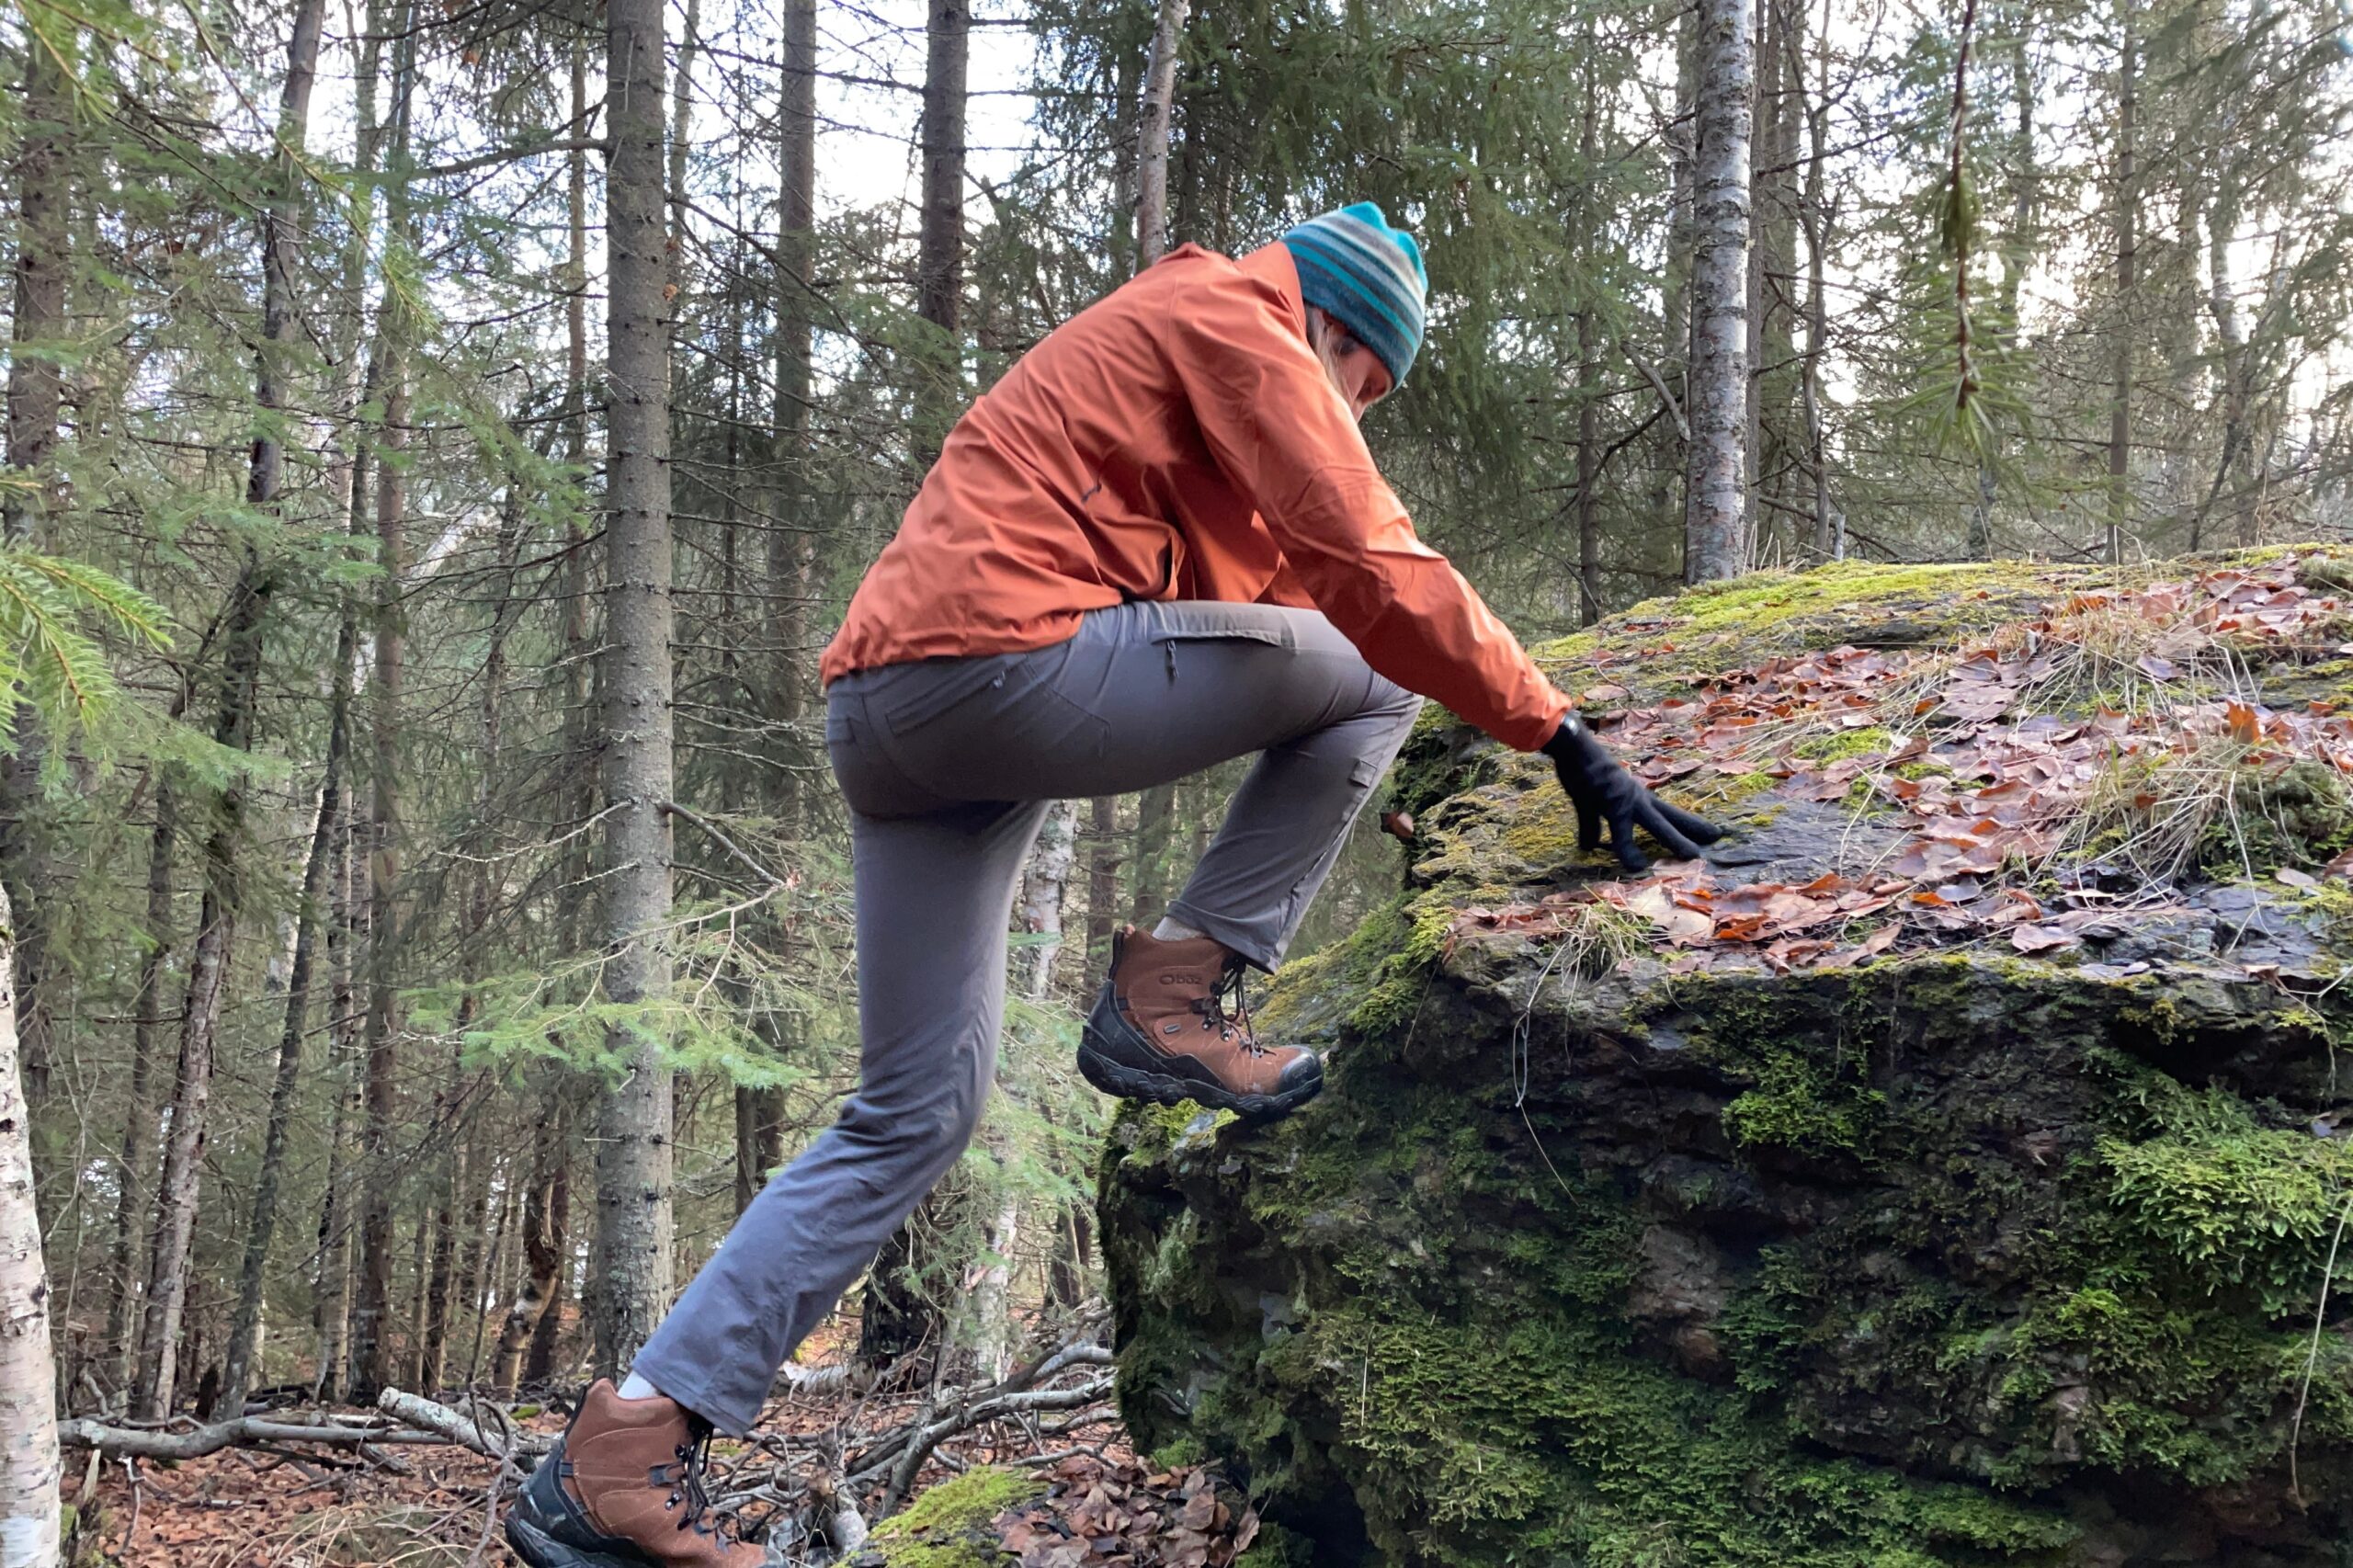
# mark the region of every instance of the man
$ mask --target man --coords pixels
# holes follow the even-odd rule
[[[766,1187],[641,1353],[620,1390],[600,1381],[509,1517],[509,1540],[537,1568],[753,1568],[772,1559],[709,1517],[700,1460],[710,1431],[748,1432],[780,1362],[828,1311],[969,1142],[994,1072],[1012,901],[1029,847],[1051,801],[1131,791],[1257,753],[1214,843],[1154,930],[1121,932],[1080,1053],[1089,1081],[1117,1095],[1280,1116],[1318,1092],[1322,1067],[1312,1051],[1257,1040],[1230,997],[1245,969],[1272,970],[1427,695],[1516,748],[1552,755],[1590,849],[1602,840],[1637,869],[1636,824],[1688,858],[1717,830],[1649,795],[1607,754],[1455,569],[1417,539],[1357,429],[1363,412],[1404,381],[1423,336],[1426,275],[1416,243],[1365,202],[1313,220],[1237,261],[1186,245],[1047,336],[963,415],[824,657],[831,763],[852,812],[862,1046],[861,1088],[835,1125]]]

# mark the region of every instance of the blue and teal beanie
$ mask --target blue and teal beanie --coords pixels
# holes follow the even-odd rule
[[[1305,303],[1324,309],[1381,358],[1396,384],[1402,385],[1424,337],[1427,276],[1419,248],[1410,233],[1391,226],[1376,203],[1360,202],[1314,218],[1290,230],[1280,240],[1294,258]]]

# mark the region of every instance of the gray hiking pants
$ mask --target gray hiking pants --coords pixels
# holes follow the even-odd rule
[[[1360,809],[1398,750],[1421,700],[1378,675],[1321,614],[1277,607],[1181,602],[1129,604],[1088,614],[1072,641],[1023,653],[915,662],[847,675],[829,687],[826,733],[834,771],[852,811],[861,1053],[861,1085],[835,1125],[763,1188],[638,1356],[634,1371],[730,1435],[751,1429],[781,1361],[827,1312],[969,1142],[993,1075],[1004,1000],[1009,922],[1020,872],[1050,801],[1140,790],[1251,752],[1260,754],[1171,915],[1268,970],[1279,960]]]

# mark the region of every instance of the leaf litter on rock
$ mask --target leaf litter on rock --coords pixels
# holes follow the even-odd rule
[[[2296,584],[2294,561],[2127,589],[2078,593],[1980,645],[1936,654],[1844,646],[1775,658],[1711,677],[1698,694],[1606,716],[1606,734],[1651,788],[1694,777],[1769,777],[1782,798],[1832,802],[1863,787],[1905,827],[1891,854],[1869,874],[1824,877],[1800,887],[1768,881],[1721,887],[1704,863],[1664,863],[1646,877],[1603,882],[1527,904],[1462,910],[1453,930],[1559,934],[1579,918],[1577,905],[1597,901],[1633,915],[1677,953],[1668,972],[1688,973],[1720,961],[1788,969],[1852,966],[1893,950],[1908,932],[1929,942],[2003,934],[2019,953],[2055,953],[2077,947],[2091,925],[2182,908],[2165,886],[2150,887],[2128,911],[2097,887],[2063,888],[2057,910],[2001,881],[2046,873],[2086,839],[2087,808],[2124,767],[2190,767],[2224,744],[2231,765],[2261,770],[2316,759],[2339,776],[2353,773],[2353,719],[2326,702],[2278,711],[2243,693],[2207,698],[2192,689],[2200,668],[2230,669],[2238,653],[2268,647],[2334,647],[2348,617],[2345,601]],[[2163,689],[2161,701],[2135,690],[2079,718],[2020,710],[2029,698],[2076,696],[2088,673],[2136,676]],[[1889,743],[1843,756],[1804,757],[1799,743],[1874,727],[1891,730]],[[2353,848],[2322,866],[2317,877],[2353,879]],[[2128,801],[2140,813],[2165,809],[2156,790],[2139,790]],[[1627,688],[1610,681],[1586,692],[1620,699]],[[1877,914],[1884,922],[1859,933],[1847,926]]]

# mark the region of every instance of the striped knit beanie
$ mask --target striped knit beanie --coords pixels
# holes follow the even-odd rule
[[[1297,266],[1304,302],[1325,310],[1381,359],[1395,384],[1402,385],[1424,337],[1427,275],[1418,245],[1409,233],[1391,226],[1375,203],[1358,202],[1303,222],[1281,236]]]

